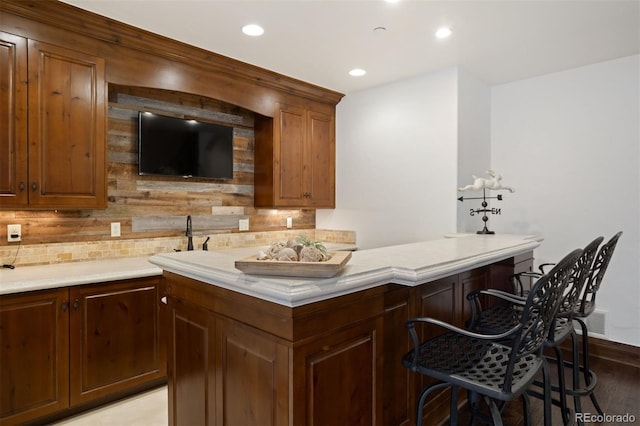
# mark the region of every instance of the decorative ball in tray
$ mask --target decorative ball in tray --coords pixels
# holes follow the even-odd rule
[[[351,251],[343,251],[329,252],[321,242],[311,240],[304,236],[300,236],[293,240],[274,243],[265,251],[259,251],[256,255],[235,261],[235,267],[248,274],[296,277],[332,277],[342,270],[351,257]]]

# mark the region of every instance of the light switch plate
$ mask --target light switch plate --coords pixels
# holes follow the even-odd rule
[[[120,237],[121,235],[121,227],[119,222],[113,222],[115,223],[111,223],[111,237]]]
[[[249,229],[249,220],[248,218],[246,219],[239,219],[239,231],[248,231]]]
[[[286,220],[286,227],[288,228],[292,228],[292,217],[287,217]]]

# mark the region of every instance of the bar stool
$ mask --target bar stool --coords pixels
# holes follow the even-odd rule
[[[594,311],[596,307],[596,295],[601,285],[605,273],[607,269],[618,241],[622,234],[622,230],[616,234],[600,248],[593,264],[580,299],[573,313],[573,319],[580,325],[582,337],[582,364],[580,368],[584,375],[584,379],[586,388],[581,390],[574,389],[567,392],[574,396],[574,400],[576,412],[582,412],[580,401],[581,396],[589,396],[599,415],[605,415],[598,403],[594,392],[597,382],[597,375],[589,368],[589,354],[588,329],[585,321]],[[574,341],[573,348],[574,354],[577,354],[578,350],[577,337],[574,332]],[[574,355],[574,363],[576,363],[578,357]]]
[[[500,411],[505,402],[521,397],[526,411],[525,418],[529,422],[528,402],[526,391],[539,371],[543,372],[545,392],[544,411],[545,424],[551,424],[551,395],[548,364],[542,352],[544,343],[547,338],[560,305],[561,296],[564,292],[575,264],[583,251],[578,249],[566,256],[547,274],[537,280],[520,311],[517,323],[505,332],[498,334],[487,334],[472,332],[432,318],[414,318],[406,323],[414,347],[402,359],[403,366],[415,372],[435,378],[437,382],[424,388],[420,394],[417,405],[416,425],[421,425],[425,400],[432,391],[451,386],[450,424],[457,425],[457,395],[460,388],[469,390],[473,419],[480,415],[477,404],[482,397],[488,406],[494,424],[502,424]],[[420,343],[416,328],[419,324],[434,324],[447,330],[441,335]]]
[[[574,311],[585,284],[603,237],[598,237],[592,241],[582,250],[582,254],[573,265],[566,288],[560,296],[560,305],[544,345],[547,348],[553,349],[556,358],[547,358],[547,360],[557,364],[558,385],[550,388],[559,394],[558,399],[552,399],[553,404],[560,406],[564,424],[570,424],[570,411],[567,406],[566,399],[567,394],[564,375],[565,362],[559,345],[570,336],[575,334],[572,320]],[[472,308],[472,318],[468,326],[473,330],[488,333],[503,333],[509,321],[515,321],[524,302],[524,297],[497,290],[488,289],[471,292],[467,296]],[[499,300],[503,303],[483,311],[479,295],[490,296]],[[574,354],[574,363],[569,363],[572,367],[573,387],[577,390],[580,371]],[[513,277],[520,282],[524,276],[539,278],[540,274],[536,273],[520,273]],[[547,396],[534,389],[529,389],[528,394],[543,399]],[[534,382],[537,386],[543,386],[541,382]]]
[[[575,331],[571,334],[572,340],[573,365],[565,362],[565,366],[570,366],[574,369],[578,368],[584,375],[585,388],[581,388],[578,380],[574,374],[573,389],[566,389],[567,394],[573,396],[576,414],[583,412],[580,398],[588,395],[599,415],[605,415],[597,401],[594,391],[597,384],[597,375],[590,369],[589,360],[588,328],[585,319],[595,311],[596,305],[596,294],[600,287],[605,273],[623,231],[619,231],[611,239],[601,246],[592,265],[580,298],[573,312],[573,320],[580,325],[582,338],[582,365],[579,364],[579,358],[578,339]],[[540,274],[544,273],[545,268],[554,264],[547,263],[539,266]],[[524,285],[516,279],[514,288],[522,290]]]

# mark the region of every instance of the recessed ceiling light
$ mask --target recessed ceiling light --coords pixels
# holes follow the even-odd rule
[[[448,27],[441,27],[436,31],[435,36],[439,39],[445,39],[452,35],[452,30]]]
[[[349,75],[356,77],[362,76],[366,74],[366,71],[362,69],[357,68],[355,69],[351,69],[353,70],[349,71]]]
[[[250,25],[246,25],[242,28],[242,32],[247,35],[252,36],[259,36],[263,34],[264,33],[264,29],[260,26],[256,24],[248,24]]]

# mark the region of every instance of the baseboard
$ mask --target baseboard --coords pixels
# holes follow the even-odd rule
[[[617,363],[634,367],[640,369],[640,347],[625,344],[597,338],[589,335],[589,353],[591,358],[597,358],[604,361]],[[566,356],[570,357],[571,339],[566,339],[561,346],[564,352],[570,352],[564,355],[565,359],[571,359]],[[580,349],[582,346],[582,336],[579,335],[579,341]]]

